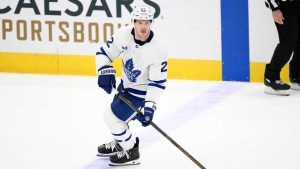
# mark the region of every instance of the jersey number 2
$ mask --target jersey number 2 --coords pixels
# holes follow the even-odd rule
[[[161,72],[166,72],[167,70],[167,61],[163,62],[160,64],[162,65]]]

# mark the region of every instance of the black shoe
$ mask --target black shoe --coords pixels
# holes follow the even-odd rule
[[[114,155],[110,157],[110,166],[118,166],[131,165],[135,165],[140,164],[139,157],[140,159],[139,148],[139,140],[140,139],[136,138],[136,142],[134,146],[134,147],[128,150],[124,150],[120,152],[118,152]]]
[[[290,78],[291,85],[291,89],[300,91],[300,78]]]
[[[266,78],[264,80],[265,87],[266,85],[265,89],[265,93],[270,94],[281,95],[285,96],[289,96],[290,94],[290,85],[289,85],[285,83],[280,80],[278,80],[272,81]]]
[[[98,152],[97,156],[104,157],[108,157],[113,155],[117,153],[118,152],[123,151],[123,148],[116,142],[118,141],[113,140],[115,141],[109,142],[111,143],[104,144],[98,147]]]

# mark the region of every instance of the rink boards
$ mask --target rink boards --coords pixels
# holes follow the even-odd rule
[[[172,79],[232,80],[243,81],[262,81],[265,63],[269,61],[277,42],[277,34],[270,15],[270,11],[264,7],[263,2],[253,2],[245,0],[223,1],[212,0],[208,3],[192,0],[187,3],[177,0],[173,1],[137,0],[132,3],[128,1],[108,1],[104,0],[100,1],[95,0],[87,1],[39,1],[33,0],[29,2],[4,0],[0,8],[0,44],[0,71],[5,72],[39,73],[54,74],[87,75],[95,75],[95,51],[102,45],[120,28],[130,23],[130,16],[129,11],[135,4],[146,3],[156,10],[153,28],[155,35],[165,43],[169,50],[169,72],[168,77]],[[114,63],[120,75],[121,64],[119,59]],[[283,72],[283,79],[287,78],[286,67]],[[232,11],[233,6],[238,10]]]
[[[8,72],[35,73],[57,74],[80,75],[96,75],[95,64],[95,56],[82,56],[66,55],[44,54],[17,53],[0,53],[0,65],[1,71]],[[221,61],[215,61],[207,60],[205,61],[201,60],[197,60],[169,59],[168,74],[168,78],[175,79],[190,79],[197,80],[201,79],[214,80],[221,80]],[[117,70],[117,75],[120,76],[121,74],[121,60],[117,59],[113,65]],[[212,73],[206,73],[209,69]]]

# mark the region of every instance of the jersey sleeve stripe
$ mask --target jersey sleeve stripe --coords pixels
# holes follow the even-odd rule
[[[100,49],[100,51],[96,52],[96,55],[103,55],[107,57],[112,63],[113,61],[112,60],[107,54],[103,48],[102,46]]]
[[[278,8],[278,5],[276,1],[274,0],[266,0],[265,2],[267,7],[268,7],[273,10]]]

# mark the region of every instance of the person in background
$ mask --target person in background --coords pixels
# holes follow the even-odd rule
[[[290,95],[290,89],[296,90],[300,91],[300,0],[266,0],[265,2],[266,6],[272,10],[272,16],[276,26],[278,32],[279,38],[279,43],[275,49],[270,63],[266,64],[265,73],[264,75],[265,93],[269,94],[282,95],[286,96]],[[291,86],[281,81],[280,74],[281,70],[292,56],[289,67],[289,75]]]

